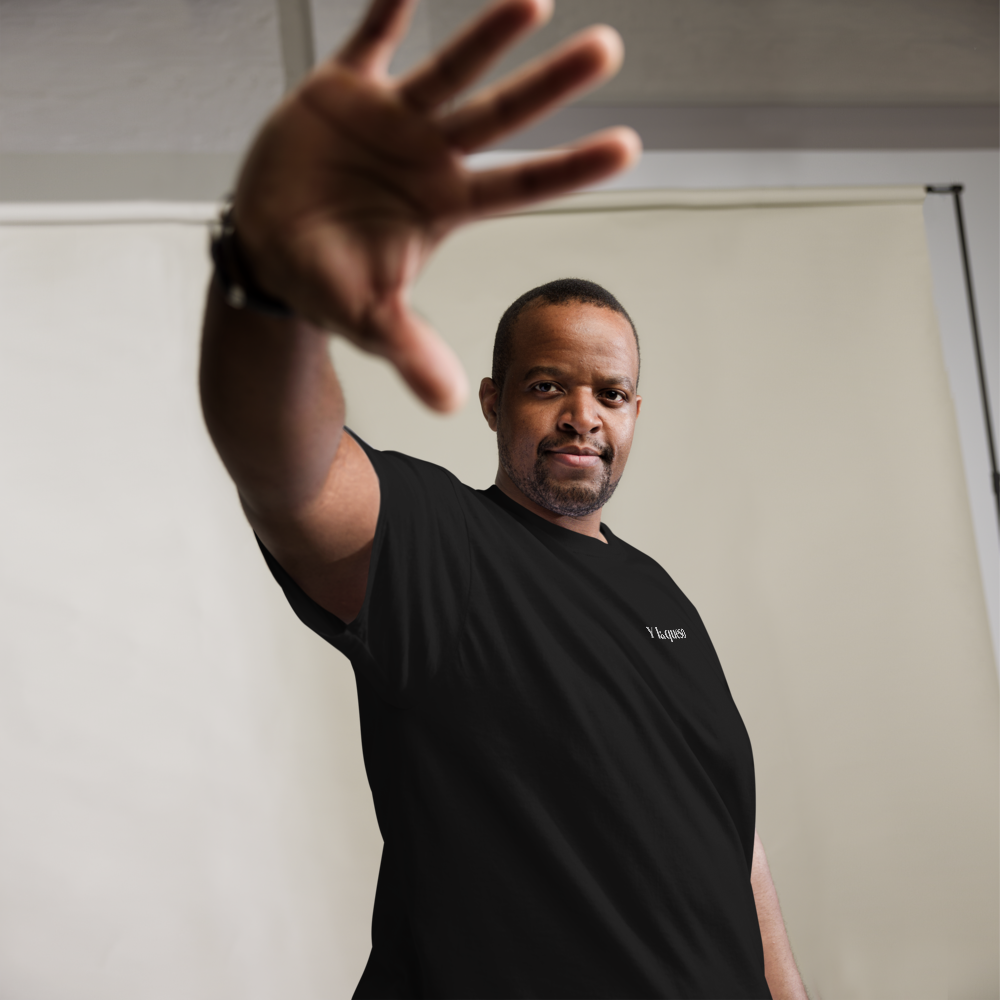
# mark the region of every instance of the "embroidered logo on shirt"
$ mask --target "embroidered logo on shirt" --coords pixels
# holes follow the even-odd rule
[[[651,638],[667,639],[672,642],[677,639],[682,639],[687,638],[684,629],[670,629],[662,630],[658,627],[652,626],[646,626]]]

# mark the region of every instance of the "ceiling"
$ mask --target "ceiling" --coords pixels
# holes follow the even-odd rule
[[[1000,82],[998,67],[998,4],[993,0],[665,0],[561,0],[550,23],[506,61],[505,67],[540,51],[574,31],[598,21],[612,24],[625,39],[626,61],[618,76],[582,103],[630,105],[741,105],[745,104],[844,105],[996,104]],[[476,0],[425,0],[419,32],[433,47],[444,41],[481,6]],[[344,9],[343,2],[313,0],[320,52],[335,45],[335,33],[326,30],[329,9]]]
[[[649,148],[980,148],[998,145],[998,7],[993,0],[561,0],[551,23],[518,47],[490,78],[587,24],[602,20],[615,26],[626,40],[626,62],[618,77],[537,129],[506,144],[532,148],[620,120],[635,125]],[[363,0],[0,0],[0,200],[55,184],[70,185],[82,170],[94,185],[105,171],[163,173],[164,182],[187,191],[185,176],[223,185],[260,119],[313,56],[333,51],[360,16]],[[422,0],[395,64],[400,69],[421,60],[479,9],[479,0]]]
[[[262,114],[282,94],[283,80],[277,9],[271,0],[0,0],[0,150],[11,152],[229,151],[241,148]]]
[[[639,131],[648,149],[883,148],[945,148],[994,147],[1000,142],[998,30],[998,4],[979,0],[696,0],[558,0],[552,22],[513,51],[485,80],[489,81],[588,24],[605,21],[616,27],[625,39],[626,61],[616,78],[534,128],[499,143],[508,148],[541,148],[613,124],[629,124]],[[478,10],[479,0],[426,0],[416,11],[409,36],[394,65],[402,70],[432,52]],[[308,8],[316,52],[332,52],[362,11],[362,0],[312,0]],[[303,0],[280,0],[285,15]]]
[[[601,20],[614,25],[625,38],[627,58],[618,77],[579,103],[585,106],[923,106],[996,105],[999,85],[997,3],[977,0],[561,0],[551,23],[512,53],[505,66],[537,52],[582,26]],[[238,150],[260,116],[279,95],[283,84],[280,8],[293,8],[308,0],[0,0],[0,150]],[[405,65],[425,56],[479,8],[478,0],[423,0],[398,62]],[[332,50],[359,16],[360,0],[310,0],[315,52]]]

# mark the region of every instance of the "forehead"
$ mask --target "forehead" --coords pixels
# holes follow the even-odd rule
[[[556,305],[544,303],[530,306],[518,317],[513,334],[511,348],[511,375],[519,379],[531,368],[541,364],[554,363],[574,368],[613,370],[629,374],[635,382],[638,375],[638,351],[631,326],[625,317],[610,309],[589,303],[569,302]]]

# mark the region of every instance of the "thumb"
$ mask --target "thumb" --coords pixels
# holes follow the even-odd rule
[[[468,380],[464,369],[457,356],[430,325],[416,315],[397,297],[378,319],[380,351],[393,364],[416,395],[429,406],[441,412],[450,412],[459,408],[464,402],[468,392]]]

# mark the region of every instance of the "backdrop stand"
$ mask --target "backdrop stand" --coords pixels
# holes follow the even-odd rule
[[[982,408],[985,424],[992,471],[992,483],[998,519],[1000,523],[1000,472],[998,468],[997,454],[993,430],[988,387],[986,379],[977,310],[971,273],[961,196],[964,188],[963,184],[926,185],[926,191],[930,194],[952,194],[962,258],[965,285],[979,381]]]

